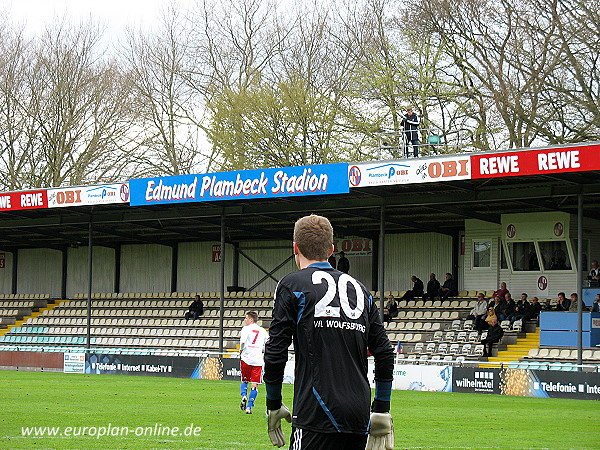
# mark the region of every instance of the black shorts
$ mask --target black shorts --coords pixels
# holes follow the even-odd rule
[[[320,433],[308,430],[292,427],[292,433],[290,439],[290,450],[338,450],[342,449],[347,450],[364,450],[367,442],[367,434],[337,433]]]

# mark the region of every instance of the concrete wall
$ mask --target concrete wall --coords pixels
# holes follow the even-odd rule
[[[121,251],[121,281],[120,292],[170,292],[171,288],[172,250],[170,247],[153,244],[145,244],[143,245],[123,245]]]
[[[178,251],[177,278],[177,290],[189,292],[204,291],[216,291],[220,290],[220,263],[212,261],[213,246],[221,244],[217,242],[188,242],[179,244]],[[225,262],[226,266],[225,273],[226,285],[231,285],[233,262],[232,251],[233,247],[226,244]]]
[[[413,284],[410,278],[413,274],[421,279],[426,287],[431,272],[435,273],[438,280],[443,284],[445,272],[451,272],[452,264],[452,240],[451,236],[435,233],[413,233],[386,236],[385,249],[385,273],[384,290],[410,290]]]
[[[0,269],[0,293],[4,294],[8,294],[12,293],[12,283],[13,261],[13,253],[0,250],[0,253],[4,255],[4,267]]]
[[[107,247],[94,246],[92,254],[92,292],[114,292],[115,274],[115,250]],[[67,255],[67,297],[72,297],[79,293],[87,293],[88,289],[88,247],[79,247],[77,248],[69,248]]]
[[[62,252],[54,249],[24,249],[19,251],[17,265],[18,270],[17,285],[17,293],[47,293],[54,297],[61,297],[62,271]]]

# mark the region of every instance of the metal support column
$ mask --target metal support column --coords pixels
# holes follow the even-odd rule
[[[12,252],[12,272],[11,289],[11,293],[13,294],[17,294],[18,272],[18,250],[16,250]]]
[[[384,278],[385,274],[384,259],[385,233],[385,207],[381,205],[380,214],[380,226],[379,241],[378,264],[378,287],[380,294],[380,317],[383,322],[383,316],[385,296],[385,287]]]
[[[577,314],[578,312],[578,325],[577,348],[577,364],[582,365],[582,328],[583,318],[582,313],[583,309],[582,280],[583,256],[583,194],[580,192],[577,197],[578,210],[577,212],[578,216],[577,223],[577,237],[578,241],[577,250],[576,277],[577,277],[576,290],[578,297]],[[582,369],[580,366],[579,368],[580,372]]]
[[[62,261],[61,284],[61,299],[67,299],[67,282],[68,260],[68,248],[64,247],[62,251]]]
[[[223,353],[224,349],[224,312],[225,290],[225,228],[225,215],[224,210],[221,215],[221,247],[220,278],[220,298],[219,321],[219,352]]]
[[[114,291],[115,293],[119,293],[120,291],[121,265],[121,246],[122,245],[118,244],[115,249],[114,261],[115,267]]]
[[[88,279],[87,302],[87,316],[86,347],[88,352],[90,351],[91,343],[91,319],[92,297],[92,273],[93,239],[93,234],[92,221],[90,217],[88,232]]]
[[[176,242],[171,248],[171,255],[172,259],[171,264],[171,281],[170,288],[171,292],[177,292],[177,281],[178,275],[177,271],[178,265],[178,245]]]

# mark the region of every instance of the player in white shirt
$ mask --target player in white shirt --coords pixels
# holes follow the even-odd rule
[[[264,363],[263,356],[264,348],[268,335],[265,329],[257,325],[258,315],[254,310],[246,313],[244,321],[245,325],[242,329],[240,339],[241,379],[240,392],[241,398],[240,408],[250,415],[258,393],[257,386],[262,380],[262,372]],[[251,391],[249,396],[247,395],[249,381],[251,384]]]

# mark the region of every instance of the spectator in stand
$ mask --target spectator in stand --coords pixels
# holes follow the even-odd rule
[[[496,295],[494,298],[493,302],[490,302],[490,307],[494,308],[495,314],[497,318],[499,321],[503,320],[502,317],[505,317],[505,312],[507,307],[507,303],[506,300],[502,299],[498,296]]]
[[[190,305],[185,315],[185,319],[188,320],[191,318],[195,321],[199,316],[203,315],[204,306],[202,301],[199,295],[196,295],[194,301]]]
[[[347,274],[349,273],[350,265],[349,261],[345,256],[345,252],[341,251],[337,254],[341,257],[340,258],[337,264],[337,268],[338,270]]]
[[[414,158],[418,158],[419,138],[418,133],[419,121],[418,117],[411,107],[408,107],[406,113],[401,122],[404,127],[405,133],[406,144],[405,153],[405,157],[409,158],[409,144],[412,145]]]
[[[513,312],[507,316],[506,320],[509,320],[511,323],[511,325],[516,321],[524,318],[530,306],[529,302],[527,301],[527,297],[528,297],[526,293],[522,293],[520,300],[516,302],[515,308]]]
[[[422,297],[424,292],[424,286],[422,281],[417,277],[414,274],[411,278],[412,283],[413,281],[413,286],[412,290],[408,290],[401,298],[401,300],[413,300],[418,297]]]
[[[485,298],[483,293],[479,293],[477,297],[477,302],[468,315],[467,319],[474,321],[474,329],[480,332],[484,329],[485,317],[487,312],[488,304]]]
[[[510,293],[505,294],[506,308],[501,319],[499,316],[499,321],[501,322],[506,319],[516,311],[516,303],[512,297]]]
[[[490,323],[490,326],[488,330],[487,337],[481,340],[481,343],[484,344],[484,352],[483,356],[492,356],[492,348],[494,343],[499,343],[502,337],[503,337],[504,331],[498,323],[497,318],[493,318]]]
[[[507,294],[509,294],[509,291],[507,290],[507,286],[505,282],[501,282],[500,287],[498,290],[494,292],[493,296],[499,296],[501,300],[507,300],[506,295]]]
[[[483,329],[488,329],[491,325],[492,320],[497,320],[498,319],[492,306],[489,306],[488,309],[487,314],[485,317],[484,323],[481,325],[483,325]]]
[[[591,263],[591,267],[590,271],[588,275],[588,279],[591,285],[597,286],[600,282],[600,268],[597,260],[593,260]]]
[[[398,307],[397,303],[395,299],[391,294],[388,298],[388,301],[384,309],[384,313],[383,318],[384,322],[391,322],[393,318],[397,317],[398,313]]]
[[[531,302],[529,306],[525,312],[525,316],[523,318],[523,324],[525,324],[525,322],[529,320],[536,319],[539,315],[542,309],[542,306],[537,297],[533,297]]]
[[[577,293],[572,293],[571,295],[571,299],[569,308],[568,312],[578,312],[578,302],[579,302]],[[589,310],[588,309],[582,299],[582,311],[586,312]]]
[[[592,312],[600,312],[600,294],[596,294],[595,299],[592,306]]]
[[[446,300],[450,297],[458,295],[458,286],[456,281],[450,273],[446,273],[445,276],[446,280],[442,286],[440,290],[440,296],[442,300]]]
[[[332,252],[332,254],[328,259],[329,264],[331,265],[333,269],[336,269],[337,262],[334,254]]]
[[[438,297],[440,290],[441,286],[439,282],[436,278],[435,273],[431,273],[430,278],[427,284],[427,289],[423,298],[424,301],[429,300],[434,300]]]
[[[570,300],[566,299],[565,293],[563,292],[559,292],[558,295],[557,304],[555,309],[558,311],[569,311],[570,305]]]

